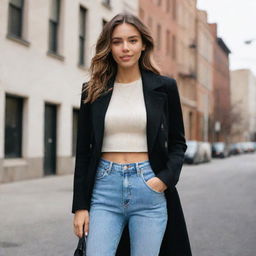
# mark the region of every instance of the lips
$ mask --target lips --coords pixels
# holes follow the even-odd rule
[[[124,55],[126,56],[120,57],[123,61],[127,61],[131,59],[132,56],[128,55]]]

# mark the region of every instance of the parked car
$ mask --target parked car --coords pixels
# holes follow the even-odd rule
[[[245,151],[246,153],[250,153],[255,151],[254,143],[250,141],[246,141],[248,142],[244,142],[245,147]]]
[[[189,164],[193,164],[198,163],[199,147],[199,143],[196,141],[191,141],[187,140],[186,142],[187,146],[187,151],[186,149],[185,155],[184,162]]]
[[[233,143],[229,144],[229,153],[230,155],[234,155],[241,154],[243,152],[242,149],[241,144],[237,143]]]
[[[242,150],[243,153],[247,153],[254,152],[255,150],[255,148],[253,142],[245,141],[241,142],[239,142],[240,146],[241,146]]]
[[[212,157],[217,158],[225,158],[229,156],[229,152],[228,145],[224,142],[215,142],[213,143],[212,144]]]
[[[254,148],[254,152],[256,152],[256,142],[253,142]]]
[[[203,162],[207,162],[211,161],[212,157],[211,150],[211,144],[208,142],[201,142],[200,145],[202,156],[203,156],[202,159]]]
[[[237,142],[236,144],[239,149],[240,153],[245,153],[245,148],[243,142]]]
[[[211,147],[209,142],[205,142],[192,140],[187,140],[186,143],[188,147],[185,153],[185,157],[184,162],[190,164],[196,164],[204,162],[209,162],[211,159]]]

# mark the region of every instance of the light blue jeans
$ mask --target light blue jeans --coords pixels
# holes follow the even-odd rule
[[[122,164],[109,161],[101,157],[97,170],[94,188],[92,193],[91,206],[89,213],[90,219],[86,250],[87,256],[115,256],[116,251],[125,225],[128,222],[131,249],[130,256],[158,256],[168,219],[165,193],[154,190],[145,182],[155,175],[148,160],[141,162]]]

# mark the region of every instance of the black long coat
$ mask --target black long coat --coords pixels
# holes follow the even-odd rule
[[[178,182],[184,159],[184,154],[187,148],[184,129],[183,118],[178,89],[175,80],[166,76],[160,75],[148,70],[140,68],[143,86],[143,90],[147,116],[147,126],[146,131],[148,150],[148,155],[151,166],[157,177],[163,181],[168,187],[165,191],[167,201],[168,215],[168,221],[161,247],[159,256],[192,256],[185,220],[177,189],[175,186]],[[92,192],[94,184],[96,170],[102,153],[101,151],[104,131],[104,120],[106,111],[111,98],[115,79],[115,75],[107,82],[108,90],[95,101],[91,104],[89,103],[85,104],[81,102],[85,95],[82,93],[81,98],[79,115],[77,144],[73,190],[73,198],[72,213],[79,209],[85,209],[90,210],[90,204]],[[122,234],[117,251],[116,256],[130,256],[130,240],[129,236],[128,225],[126,225]]]

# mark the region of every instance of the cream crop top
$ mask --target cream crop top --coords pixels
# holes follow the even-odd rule
[[[142,79],[141,79],[128,83],[114,83],[113,91],[105,117],[105,125],[104,134],[102,148],[101,152],[148,152],[147,144],[146,131],[146,113],[143,90],[142,83]]]

